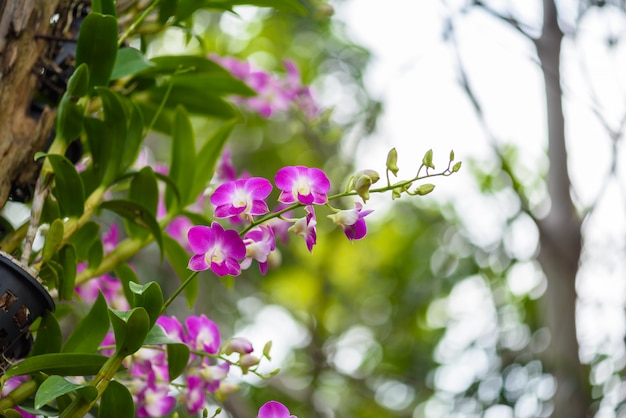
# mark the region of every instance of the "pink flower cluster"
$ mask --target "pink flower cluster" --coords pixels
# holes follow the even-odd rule
[[[192,352],[189,363],[182,378],[185,383],[184,388],[180,390],[177,396],[175,387],[170,383],[166,351],[164,347],[142,348],[130,357],[126,365],[130,379],[129,387],[135,403],[138,417],[161,417],[170,413],[178,401],[185,405],[189,415],[197,415],[207,406],[207,394],[229,393],[234,389],[234,385],[224,381],[227,377],[231,366],[229,362],[216,363],[214,359],[221,353],[225,355],[239,352],[239,359],[236,363],[245,373],[249,367],[258,364],[259,358],[253,355],[253,346],[249,341],[242,337],[233,338],[222,345],[218,326],[204,315],[187,317],[183,324],[175,317],[160,316],[156,323],[163,328],[170,339],[186,344]],[[113,334],[109,333],[103,342],[103,346],[111,346],[115,344]],[[106,355],[109,350],[103,350]]]
[[[233,76],[245,82],[250,88],[256,92],[256,96],[249,98],[238,97],[235,101],[250,110],[257,113],[266,119],[276,112],[283,112],[289,110],[292,106],[301,110],[307,117],[312,118],[317,115],[318,109],[312,97],[310,87],[302,85],[300,73],[294,62],[288,60],[284,62],[286,73],[285,78],[278,78],[267,72],[254,68],[250,63],[231,57],[222,57],[212,54],[211,59],[230,71]]]
[[[188,229],[188,244],[194,255],[190,259],[188,268],[194,271],[211,270],[219,276],[231,275],[236,276],[240,274],[242,269],[249,268],[253,260],[257,260],[261,273],[266,274],[268,267],[268,261],[272,253],[276,248],[275,236],[284,234],[285,230],[303,237],[308,250],[311,252],[317,240],[315,206],[327,204],[330,182],[323,170],[301,166],[289,166],[279,169],[273,181],[280,192],[278,202],[283,205],[276,216],[269,216],[267,223],[255,223],[255,216],[267,215],[270,211],[266,201],[272,190],[272,183],[265,178],[251,177],[227,180],[218,186],[209,198],[214,207],[215,218],[225,218],[237,224],[246,221],[250,224],[242,235],[234,229],[226,229],[219,223],[215,221],[209,226],[202,225],[194,226]],[[362,239],[366,234],[365,216],[373,211],[367,210],[363,211],[361,203],[355,203],[355,208],[350,210],[333,210],[337,213],[329,216],[336,224],[342,227],[349,240]],[[283,217],[284,207],[289,205],[304,206],[305,214],[302,218],[290,219]]]

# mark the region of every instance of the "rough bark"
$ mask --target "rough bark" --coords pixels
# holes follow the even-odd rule
[[[38,64],[49,45],[48,41],[39,36],[50,33],[51,28],[50,19],[62,0],[0,0],[0,189],[0,208],[4,206],[13,184],[25,187],[33,183],[37,172],[37,165],[33,160],[34,153],[43,149],[53,125],[54,113],[48,110],[35,117],[30,114],[30,107],[38,80]]]
[[[561,42],[564,36],[558,24],[557,11],[554,0],[543,0],[544,19],[541,36],[534,41],[545,83],[548,136],[548,153],[550,164],[547,181],[551,207],[547,217],[539,222],[540,238],[540,248],[538,259],[547,278],[548,285],[544,300],[546,323],[552,334],[551,344],[546,352],[545,367],[556,377],[558,386],[555,398],[554,418],[574,418],[591,416],[587,369],[580,362],[576,329],[576,278],[581,250],[581,219],[577,216],[570,192],[571,185],[568,171],[565,128],[562,97],[560,67]]]

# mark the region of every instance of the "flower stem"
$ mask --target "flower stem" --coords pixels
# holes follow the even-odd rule
[[[190,275],[176,290],[167,300],[164,304],[161,310],[160,315],[164,314],[166,310],[176,298],[186,287],[194,278],[196,278],[199,272],[197,271],[193,271]]]

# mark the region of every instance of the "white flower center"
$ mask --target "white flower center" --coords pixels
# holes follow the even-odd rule
[[[249,198],[248,194],[243,190],[239,189],[235,191],[235,192],[232,199],[232,203],[234,207],[238,208],[247,206]]]
[[[311,186],[309,180],[305,178],[299,178],[297,182],[296,181],[296,185],[295,189],[296,189],[298,194],[304,196],[309,195],[311,192]]]

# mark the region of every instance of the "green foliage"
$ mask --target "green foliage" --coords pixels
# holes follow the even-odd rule
[[[109,322],[107,304],[101,292],[99,292],[98,297],[87,314],[81,319],[65,342],[62,351],[64,353],[95,353],[109,329]]]
[[[142,307],[137,307],[127,311],[118,311],[109,309],[109,316],[114,332],[116,344],[116,354],[122,358],[132,354],[141,348],[150,329],[150,318],[147,311]]]
[[[82,397],[91,401],[97,398],[98,392],[96,388],[87,384],[76,384],[69,381],[65,377],[54,375],[49,377],[40,385],[35,397],[35,408],[39,409],[45,405],[64,395],[76,392],[78,396]]]
[[[132,396],[126,386],[116,381],[111,381],[102,395],[102,396],[99,408],[99,417],[105,417],[130,418],[135,417],[135,407]]]
[[[50,375],[73,376],[89,376],[97,374],[100,369],[107,360],[107,357],[97,354],[75,353],[50,353],[27,358],[20,362],[11,366],[5,373],[7,377],[33,374],[40,372]]]
[[[53,193],[59,205],[60,215],[63,217],[81,216],[84,210],[84,202],[85,200],[83,183],[74,166],[68,159],[63,156],[49,153],[46,157],[52,166],[55,174],[55,186],[53,189]]]
[[[92,12],[82,22],[77,44],[76,55],[76,65],[79,66],[84,63],[88,66],[90,75],[89,80],[89,86],[92,88],[96,86],[106,86],[110,79],[115,63],[118,49],[117,43],[118,31],[117,19],[111,15]],[[102,5],[101,9],[105,13],[110,11],[109,1],[97,2]]]

